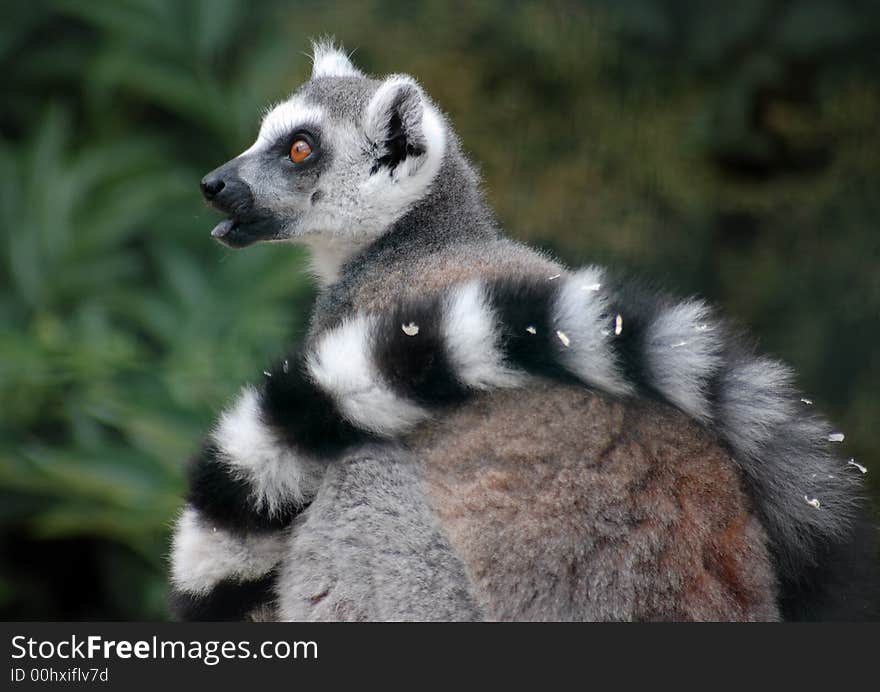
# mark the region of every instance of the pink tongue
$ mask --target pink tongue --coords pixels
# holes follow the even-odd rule
[[[211,232],[212,237],[217,238],[222,238],[232,230],[236,223],[231,219],[225,219],[218,224]]]

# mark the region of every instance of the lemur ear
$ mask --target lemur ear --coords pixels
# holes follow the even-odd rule
[[[386,165],[391,171],[409,157],[416,158],[425,153],[429,145],[429,136],[425,129],[427,111],[430,107],[422,90],[412,78],[405,75],[394,75],[385,80],[374,95],[366,108],[364,119],[364,130],[368,139],[376,147],[377,159],[374,170]]]
[[[362,76],[361,72],[353,65],[344,51],[336,46],[331,39],[323,39],[312,43],[312,59],[313,65],[312,78],[327,77],[351,77]]]

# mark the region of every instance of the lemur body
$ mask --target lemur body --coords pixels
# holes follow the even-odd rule
[[[233,247],[261,240],[297,240],[313,247],[316,272],[324,278],[304,351],[279,361],[259,388],[248,388],[222,418],[193,467],[189,501],[176,530],[171,573],[180,615],[197,618],[268,617],[286,619],[773,619],[828,605],[813,576],[831,548],[851,546],[858,472],[833,456],[835,434],[794,391],[783,365],[754,356],[698,301],[678,302],[591,269],[576,272],[501,235],[479,192],[478,180],[444,118],[411,78],[396,76],[380,81],[365,78],[333,47],[318,45],[312,80],[267,115],[255,146],[202,181],[207,198],[232,217],[213,232]],[[311,154],[300,163],[283,156],[302,140]]]

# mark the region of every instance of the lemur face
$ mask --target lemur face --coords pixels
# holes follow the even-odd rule
[[[244,247],[259,241],[292,241],[357,248],[381,234],[427,192],[438,171],[444,154],[446,125],[439,112],[412,78],[395,74],[382,81],[366,77],[351,64],[346,55],[327,43],[315,45],[313,76],[288,99],[271,109],[265,116],[256,142],[242,154],[206,175],[200,184],[207,202],[229,217],[216,226],[211,235],[230,247]]]

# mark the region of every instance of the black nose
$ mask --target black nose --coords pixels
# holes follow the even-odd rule
[[[201,181],[200,186],[202,193],[206,200],[211,201],[225,188],[225,182],[220,176],[207,176]]]

